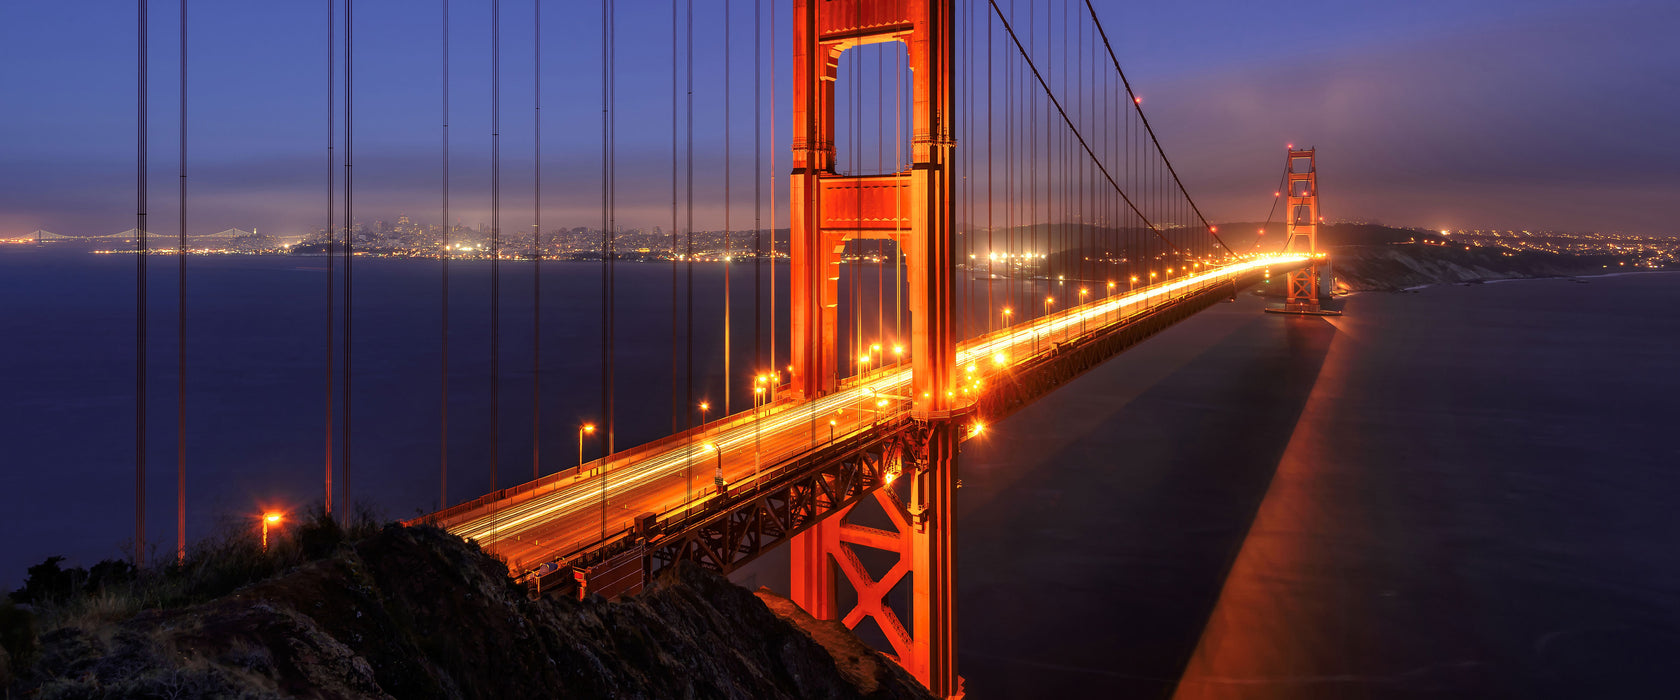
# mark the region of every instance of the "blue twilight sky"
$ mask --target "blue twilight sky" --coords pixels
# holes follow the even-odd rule
[[[1545,228],[1680,233],[1679,51],[1672,45],[1680,4],[1667,0],[1593,2],[1553,0],[1421,0],[1399,3],[1301,1],[1280,5],[1229,0],[1150,2],[1096,2],[1122,63],[1184,180],[1212,220],[1253,220],[1263,217],[1287,142],[1318,146],[1326,216],[1438,227]],[[134,226],[136,2],[107,0],[5,0],[0,3],[0,237],[43,228],[64,233],[110,233]],[[198,0],[190,5],[190,222],[194,231],[241,227],[291,235],[321,225],[325,215],[327,1]],[[362,0],[356,3],[356,213],[362,221],[408,215],[432,223],[440,217],[441,0]],[[544,225],[599,224],[601,19],[599,2],[548,0],[542,7]],[[672,127],[672,3],[668,0],[617,0],[618,222],[630,226],[670,225]],[[786,172],[789,11],[787,0],[732,0],[729,5],[732,190],[736,229],[752,219],[755,3],[763,31],[763,158]],[[489,1],[453,0],[451,10],[451,216],[470,226],[488,220],[490,168]],[[532,214],[533,0],[504,0],[502,9],[503,228],[527,228]],[[724,0],[695,0],[696,226],[721,227],[724,178]],[[152,229],[175,230],[179,4],[156,0],[151,3],[150,173]],[[764,177],[766,198],[786,199],[780,178]],[[980,23],[985,7],[958,0]],[[1035,3],[1058,17],[1062,0]]]

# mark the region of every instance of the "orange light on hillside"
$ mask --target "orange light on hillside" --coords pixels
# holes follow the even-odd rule
[[[271,526],[277,527],[281,522],[283,518],[283,514],[271,511],[264,514],[261,519],[261,546],[264,551],[268,549],[269,531]]]

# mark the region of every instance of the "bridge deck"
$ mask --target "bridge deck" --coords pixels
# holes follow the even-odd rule
[[[755,411],[744,411],[684,434],[672,436],[592,462],[576,473],[562,472],[447,509],[426,518],[504,558],[515,572],[592,548],[631,529],[638,514],[652,512],[665,522],[706,507],[716,496],[715,476],[721,463],[722,477],[732,491],[781,473],[780,465],[825,443],[845,439],[908,412],[909,367],[885,367],[853,379],[835,393],[809,401],[783,400]],[[966,341],[957,354],[976,399],[992,381],[1063,341],[1111,326],[1147,318],[1161,301],[1230,283],[1237,276],[1264,268],[1297,264],[1306,258],[1270,256],[1243,261],[1212,271],[1094,301]]]

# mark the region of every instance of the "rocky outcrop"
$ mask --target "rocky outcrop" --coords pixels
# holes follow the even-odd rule
[[[1330,252],[1334,274],[1339,284],[1352,291],[1389,291],[1427,285],[1523,278],[1560,277],[1593,274],[1605,271],[1607,259],[1600,256],[1580,256],[1538,252],[1513,252],[1501,248],[1452,245],[1411,244],[1407,245],[1351,245],[1335,247]],[[1607,265],[1614,268],[1617,262],[1610,260]]]
[[[391,527],[337,553],[202,605],[143,613],[127,621],[99,627],[67,626],[45,634],[34,666],[13,691],[44,698],[112,696],[223,697],[470,698],[923,698],[929,696],[903,670],[837,626],[812,620],[791,604],[765,592],[755,595],[695,566],[675,566],[638,596],[620,601],[555,599],[531,600],[507,578],[503,564],[438,529]]]

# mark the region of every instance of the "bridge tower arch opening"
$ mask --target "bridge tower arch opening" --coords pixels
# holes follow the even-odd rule
[[[909,479],[909,496],[892,550],[899,552],[912,581],[910,626],[895,638],[893,653],[901,664],[940,698],[962,695],[955,667],[954,500],[961,419],[971,408],[956,398],[954,181],[955,175],[954,4],[951,0],[793,0],[792,172],[790,177],[792,390],[810,400],[839,389],[837,309],[841,256],[849,239],[891,239],[905,255],[911,377],[908,400],[915,427],[902,451],[901,478]],[[840,58],[848,49],[883,42],[901,43],[909,66],[909,160],[907,169],[873,175],[841,174],[837,168],[835,110]],[[853,560],[844,510],[792,538],[791,598],[814,616],[857,625],[864,617],[885,620],[887,586],[864,584],[856,610],[838,611],[836,568]]]

